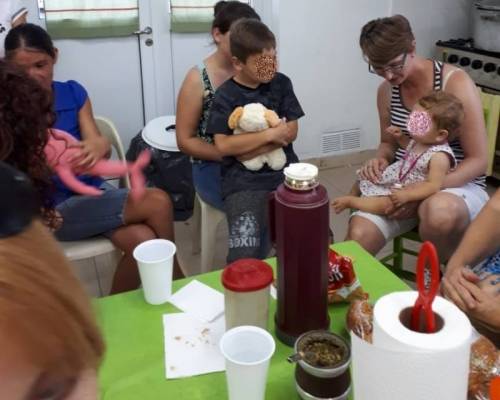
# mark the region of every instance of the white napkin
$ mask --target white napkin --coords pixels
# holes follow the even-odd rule
[[[166,379],[188,377],[215,372],[224,371],[225,367],[225,360],[219,349],[219,341],[225,330],[225,322],[224,318],[219,318],[213,323],[202,322],[185,313],[178,313],[174,314],[164,314],[163,317],[165,348]]]
[[[169,302],[181,310],[205,322],[211,322],[224,313],[224,296],[223,294],[196,280],[193,280],[170,297]]]

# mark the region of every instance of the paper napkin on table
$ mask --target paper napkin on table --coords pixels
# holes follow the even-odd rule
[[[224,358],[219,349],[219,341],[225,330],[225,321],[223,317],[219,318],[213,323],[202,322],[187,313],[163,314],[165,353],[166,378],[170,379],[194,376],[204,374],[215,372],[224,371],[225,367],[225,363]]]
[[[220,292],[196,280],[194,280],[179,290],[170,297],[169,302],[181,310],[205,322],[211,322],[213,321],[224,313],[224,295]]]

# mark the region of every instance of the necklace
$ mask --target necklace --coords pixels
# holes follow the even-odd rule
[[[415,168],[416,164],[419,160],[427,151],[428,150],[424,151],[416,157],[410,165],[406,172],[403,173],[406,162],[408,160],[410,153],[410,149],[408,148],[406,152],[402,161],[400,169],[398,179],[399,177],[399,182],[402,184],[404,180],[413,169]],[[412,149],[414,148],[415,144],[413,144],[411,148]]]

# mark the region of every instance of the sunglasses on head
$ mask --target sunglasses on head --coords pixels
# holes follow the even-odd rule
[[[14,168],[5,163],[0,162],[0,193],[3,193],[0,197],[0,239],[5,238],[19,234],[27,228],[35,217],[39,215],[40,207],[37,200],[37,194],[28,177]]]

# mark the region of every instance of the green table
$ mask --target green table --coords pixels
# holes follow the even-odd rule
[[[164,348],[162,314],[179,311],[170,304],[155,306],[146,304],[141,290],[129,292],[96,300],[98,317],[107,345],[107,353],[100,371],[101,399],[106,400],[152,400],[171,399],[175,400],[214,399],[222,399],[227,398],[226,386],[224,373],[216,373],[189,378],[170,380],[165,379]],[[364,289],[368,292],[372,301],[390,292],[408,290],[408,286],[354,242],[345,242],[333,245],[335,250],[354,259],[355,269]],[[293,377],[294,367],[285,360],[293,350],[277,340],[276,351],[271,361],[266,392],[266,399],[297,399]],[[347,336],[344,325],[347,305],[330,305],[331,331]],[[214,288],[222,291],[220,280],[220,270],[210,273],[173,282],[175,291],[194,278]],[[271,299],[270,312],[270,330],[274,335],[274,327],[272,321],[277,303]],[[275,259],[269,263],[275,267]]]

